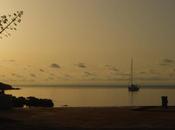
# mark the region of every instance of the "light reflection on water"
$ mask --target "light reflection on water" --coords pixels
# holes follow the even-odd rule
[[[164,88],[162,87],[154,89],[155,88],[141,88],[139,92],[135,92],[133,93],[128,91],[127,87],[107,87],[109,86],[103,87],[97,86],[91,87],[93,86],[87,87],[81,86],[77,87],[63,86],[65,87],[47,86],[17,86],[21,88],[21,90],[17,90],[7,91],[6,93],[14,95],[18,97],[21,96],[27,97],[30,96],[34,96],[38,98],[47,98],[52,99],[56,107],[63,106],[63,105],[74,106],[140,106],[157,105],[161,105],[161,101],[159,97],[167,95],[169,100],[169,105],[175,105],[175,88]]]

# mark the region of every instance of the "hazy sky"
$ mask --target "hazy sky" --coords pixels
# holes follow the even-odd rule
[[[136,82],[141,83],[158,83],[162,82],[175,83],[175,10],[175,0],[0,0],[0,11],[1,15],[13,13],[18,10],[23,10],[24,14],[22,18],[22,22],[18,27],[16,32],[11,32],[12,36],[8,38],[3,38],[0,42],[0,75],[1,81],[8,82],[15,84],[33,84],[56,83],[60,84],[65,83],[128,83],[128,74],[130,70],[130,58],[134,57],[135,77]]]

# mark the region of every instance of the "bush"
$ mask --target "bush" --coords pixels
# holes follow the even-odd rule
[[[26,103],[26,99],[23,97],[17,97],[19,98],[13,97],[13,107],[24,107],[24,106]]]
[[[35,97],[27,97],[26,105],[30,107],[32,106],[37,107],[53,107],[54,105],[52,101],[53,100],[47,99],[39,99]]]

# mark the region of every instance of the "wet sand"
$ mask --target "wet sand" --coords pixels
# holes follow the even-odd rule
[[[175,129],[175,107],[172,107],[165,111],[159,107],[98,107],[62,107],[58,108],[33,108],[15,109],[3,111],[0,111],[0,129],[7,130],[14,129],[12,130],[20,129],[24,129],[22,130],[29,129],[47,130],[56,129],[60,130],[75,129],[112,129],[123,128],[127,129],[140,128],[170,128]]]

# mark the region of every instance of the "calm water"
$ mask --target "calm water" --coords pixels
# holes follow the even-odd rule
[[[7,91],[6,93],[12,94],[16,96],[25,96],[23,97],[34,96],[40,98],[47,98],[52,99],[56,107],[63,106],[63,105],[76,106],[125,106],[138,105],[142,106],[149,105],[160,105],[161,103],[160,97],[166,95],[168,96],[169,101],[169,105],[175,105],[175,88],[171,87],[172,88],[161,87],[155,88],[147,87],[141,88],[139,92],[133,92],[135,93],[128,92],[128,91],[127,87],[121,87],[97,86],[44,86],[16,86],[21,88],[21,90],[15,90]]]

